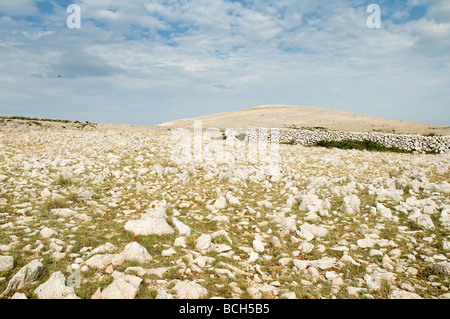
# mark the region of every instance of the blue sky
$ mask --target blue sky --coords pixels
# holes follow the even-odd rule
[[[173,120],[270,104],[281,104],[315,106],[402,120],[450,126],[450,1],[446,0],[338,0],[320,1],[280,0],[276,1],[252,0],[243,1],[219,0],[143,0],[125,1],[103,0],[40,1],[36,0],[1,0],[0,5],[0,114],[50,117],[102,123],[119,123],[153,125]],[[69,29],[66,24],[68,6],[73,3],[81,6],[81,29]],[[365,10],[369,4],[378,4],[381,9],[381,29],[368,29],[366,22],[370,14]]]

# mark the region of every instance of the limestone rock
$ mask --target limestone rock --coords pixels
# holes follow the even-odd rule
[[[396,289],[392,291],[390,295],[390,299],[424,299],[417,294],[412,292],[411,292],[399,289]]]
[[[65,276],[59,271],[52,274],[50,278],[43,284],[42,284],[33,292],[37,295],[38,299],[80,299],[76,295],[72,287],[67,287],[65,283],[66,281]]]
[[[191,228],[180,221],[177,218],[173,217],[172,219],[173,225],[174,223],[175,228],[180,235],[190,236],[191,232]]]
[[[59,216],[64,218],[68,218],[73,216],[77,214],[79,214],[75,211],[67,208],[60,208],[56,209],[53,209],[50,211],[51,213]]]
[[[44,238],[49,238],[57,234],[58,233],[54,230],[47,227],[43,228],[40,232],[40,236]]]
[[[11,256],[0,256],[0,272],[5,272],[10,270],[13,269],[14,265],[14,258]]]
[[[211,236],[208,234],[203,234],[197,239],[196,244],[196,249],[202,253],[206,252],[210,247],[211,245]]]
[[[178,298],[183,299],[198,299],[207,295],[207,293],[208,293],[206,289],[196,282],[187,280],[183,280],[185,281],[180,281],[176,283],[173,289],[177,292],[177,294]]]
[[[348,196],[344,197],[343,202],[343,211],[347,214],[352,215],[360,213],[360,205],[361,203],[359,197],[356,195],[355,194]]]
[[[20,289],[35,281],[41,274],[43,269],[43,265],[39,260],[35,259],[25,266],[20,269],[13,277],[9,282],[8,285],[2,295],[2,296],[7,294],[15,290]]]
[[[107,287],[100,293],[97,296],[98,299],[134,299],[136,296],[140,285],[142,281],[142,279],[136,276],[131,275],[127,275],[114,271],[112,275],[115,280]]]
[[[146,214],[142,215],[140,219],[128,221],[124,226],[125,230],[129,231],[137,235],[143,235],[143,236],[155,234],[158,235],[171,234],[175,232],[166,221],[166,215],[164,210],[159,208],[151,209],[146,211]]]
[[[435,226],[430,216],[431,215],[423,214],[417,218],[417,223],[418,225],[423,227],[426,229],[432,230],[435,229]]]
[[[123,251],[119,254],[115,255],[111,260],[112,265],[120,265],[126,261],[134,261],[145,264],[147,261],[152,260],[152,256],[148,252],[146,248],[136,242],[131,243],[127,244]]]

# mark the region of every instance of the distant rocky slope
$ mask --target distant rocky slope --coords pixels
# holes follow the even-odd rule
[[[212,114],[192,119],[184,119],[161,124],[158,126],[169,128],[192,128],[195,120],[202,120],[202,124],[204,128],[218,128],[222,129],[231,128],[245,128],[250,127],[273,128],[310,129],[323,129],[332,131],[351,132],[374,132],[403,134],[440,135],[450,135],[450,127],[409,122],[387,119],[348,112],[332,110],[315,107],[280,105],[268,105],[242,110]]]

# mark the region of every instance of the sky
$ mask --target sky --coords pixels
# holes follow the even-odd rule
[[[262,105],[279,104],[313,106],[400,120],[450,126],[450,1],[446,0],[276,0],[62,0],[0,0],[0,114],[31,116],[117,124],[153,125],[174,120],[243,109]],[[374,12],[366,12],[371,3],[380,7],[380,28],[369,28],[368,21]],[[80,7],[80,28],[69,28],[67,21],[76,11],[66,11],[71,3]]]

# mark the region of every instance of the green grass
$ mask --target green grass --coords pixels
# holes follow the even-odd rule
[[[317,146],[329,148],[349,149],[364,150],[382,152],[410,153],[414,153],[411,151],[402,149],[395,147],[387,147],[375,142],[368,140],[359,141],[355,140],[330,141],[325,140],[317,141],[313,146]]]

